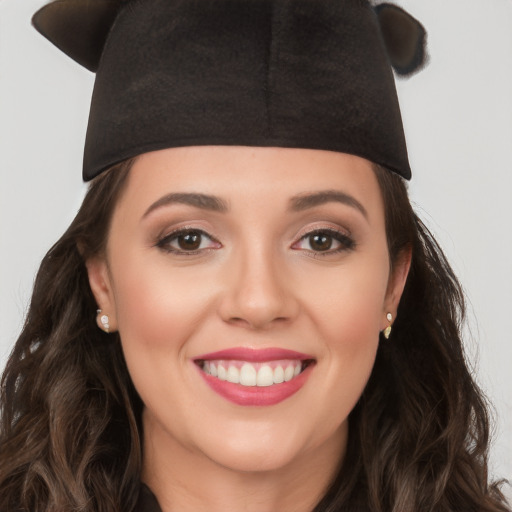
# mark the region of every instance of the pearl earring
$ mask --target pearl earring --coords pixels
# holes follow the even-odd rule
[[[107,333],[109,333],[110,326],[109,322],[109,318],[108,315],[104,314],[100,314],[102,313],[102,310],[100,309],[97,310],[97,315],[101,315],[99,319],[99,323],[100,322],[102,326],[104,331]]]
[[[391,323],[393,319],[392,314],[388,312],[386,316],[387,319],[389,323],[389,325],[384,329],[383,334],[386,339],[389,339],[391,333],[392,327],[391,328]]]

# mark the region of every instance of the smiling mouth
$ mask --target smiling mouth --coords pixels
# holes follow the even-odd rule
[[[196,363],[204,373],[219,380],[248,387],[268,387],[288,382],[299,376],[309,365],[313,364],[314,360],[287,359],[282,360],[277,360],[257,362],[252,362],[240,360],[195,360]]]

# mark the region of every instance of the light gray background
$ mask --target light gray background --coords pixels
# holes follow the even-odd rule
[[[512,39],[512,0],[404,0],[399,3],[424,23],[429,32],[430,64],[424,71],[407,81],[397,81],[414,177],[409,191],[417,210],[436,235],[461,279],[468,296],[471,335],[467,340],[467,350],[476,369],[479,381],[495,405],[498,417],[491,461],[493,475],[512,478]],[[44,253],[63,232],[76,212],[85,189],[80,178],[82,150],[90,98],[94,77],[58,51],[30,27],[30,17],[46,0],[0,0],[0,363],[2,367],[23,321],[35,272]]]

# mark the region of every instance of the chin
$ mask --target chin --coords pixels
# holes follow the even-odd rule
[[[221,453],[212,454],[210,457],[212,461],[218,465],[235,472],[248,473],[265,473],[278,471],[290,466],[298,456],[297,452],[284,451],[278,447],[272,446],[263,447],[259,444],[250,449],[243,450],[224,446]]]
[[[302,430],[293,431],[293,424],[288,423],[285,428],[267,425],[263,428],[251,428],[251,425],[239,426],[233,429],[226,429],[223,437],[215,440],[211,438],[199,449],[211,460],[215,463],[230,470],[247,473],[275,472],[284,469],[302,466],[302,462],[312,460],[322,452],[342,451],[347,436],[348,424],[344,422],[338,429],[333,425],[322,432],[318,429],[312,431]]]

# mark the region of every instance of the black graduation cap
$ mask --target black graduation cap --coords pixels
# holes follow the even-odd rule
[[[425,60],[425,31],[421,24],[402,9],[390,4],[371,5],[365,0],[57,0],[41,8],[33,17],[34,26],[61,50],[96,74],[84,155],[83,179],[88,181],[116,163],[145,152],[171,147],[197,145],[237,145],[293,147],[330,150],[355,154],[382,165],[408,179],[411,175],[391,64],[398,75],[410,75],[420,68]]]

